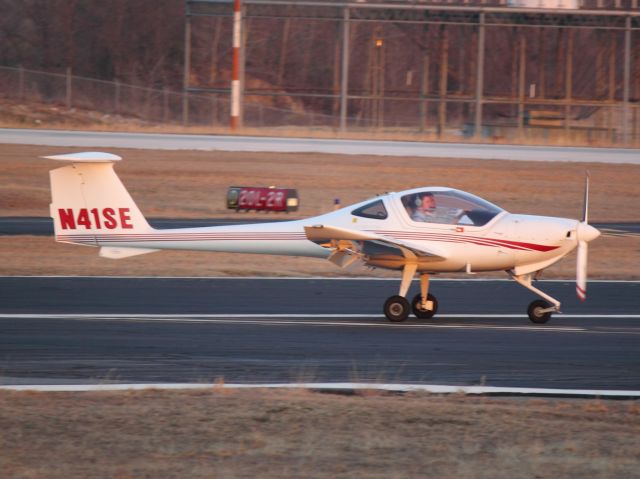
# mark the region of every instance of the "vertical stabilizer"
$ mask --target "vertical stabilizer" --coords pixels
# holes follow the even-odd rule
[[[153,231],[113,169],[113,162],[122,159],[115,155],[94,152],[51,156],[45,158],[70,162],[69,165],[50,171],[52,198],[50,213],[53,220],[56,241],[88,245],[98,246],[101,238],[123,238]]]

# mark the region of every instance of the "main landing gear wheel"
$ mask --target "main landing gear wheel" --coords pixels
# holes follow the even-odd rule
[[[415,316],[420,319],[429,319],[435,315],[437,311],[438,307],[438,302],[435,296],[429,293],[427,296],[427,301],[432,301],[432,309],[430,310],[422,309],[421,304],[421,294],[417,294],[413,299],[411,304],[412,306],[412,310]]]
[[[552,305],[546,301],[542,300],[536,300],[529,304],[528,311],[528,315],[530,320],[534,323],[538,324],[542,324],[546,323],[550,319],[552,315],[552,311],[543,312],[543,310],[547,309],[552,307]]]
[[[394,295],[387,299],[384,304],[384,313],[388,320],[394,322],[401,322],[406,320],[409,315],[410,311],[410,306],[408,301],[403,297],[398,295]]]

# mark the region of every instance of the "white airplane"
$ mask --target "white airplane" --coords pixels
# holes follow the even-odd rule
[[[434,273],[505,271],[518,283],[543,298],[532,302],[528,308],[528,317],[535,323],[546,323],[554,312],[559,312],[561,303],[533,286],[532,282],[540,272],[558,261],[577,247],[577,295],[582,300],[586,299],[587,244],[601,234],[587,222],[588,175],[586,179],[583,220],[513,214],[472,194],[451,188],[429,187],[385,194],[326,214],[306,219],[274,223],[156,230],[150,226],[114,171],[113,163],[122,159],[112,153],[86,152],[43,157],[71,163],[50,172],[52,199],[50,213],[54,223],[55,241],[100,247],[100,257],[123,258],[168,249],[281,255],[325,258],[343,268],[357,261],[373,267],[402,271],[402,278],[398,295],[391,296],[384,304],[384,314],[392,322],[404,321],[412,311],[420,319],[432,318],[438,310],[438,301],[429,291],[429,277]],[[420,276],[420,291],[410,303],[405,296],[416,273]]]

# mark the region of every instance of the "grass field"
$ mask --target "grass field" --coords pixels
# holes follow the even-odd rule
[[[373,392],[348,397],[303,391],[227,390],[213,388],[209,391],[174,392],[160,391],[117,393],[26,393],[0,392],[0,476],[10,478],[240,478],[457,478],[640,478],[640,405],[636,402],[588,400],[497,399],[477,397],[437,396],[410,394],[401,397]]]

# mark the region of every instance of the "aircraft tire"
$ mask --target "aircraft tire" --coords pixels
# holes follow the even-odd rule
[[[394,322],[401,322],[405,321],[408,317],[410,312],[410,306],[408,301],[403,296],[395,295],[390,297],[385,301],[383,310],[385,315],[389,321]]]
[[[552,305],[546,301],[542,300],[534,300],[529,306],[527,311],[529,318],[533,323],[538,324],[543,324],[549,321],[552,315],[552,312],[547,312],[541,313],[540,310],[549,308]]]
[[[421,302],[421,295],[417,294],[413,299],[411,304],[413,313],[419,319],[429,319],[433,317],[437,313],[438,307],[438,302],[435,296],[428,292],[427,300],[433,302],[433,310],[424,310],[420,308]]]

